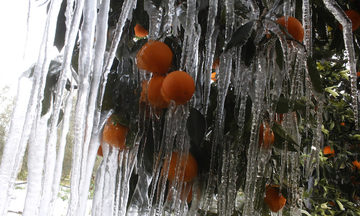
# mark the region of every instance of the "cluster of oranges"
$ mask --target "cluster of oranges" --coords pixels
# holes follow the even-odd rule
[[[148,84],[144,82],[140,101],[145,102],[146,98],[152,107],[159,108],[166,108],[172,99],[178,105],[185,104],[190,100],[195,90],[195,84],[193,79],[190,75],[183,71],[175,71],[168,73],[170,67],[172,62],[173,54],[170,48],[165,43],[158,41],[148,41],[139,51],[136,56],[136,61],[138,68],[152,73],[153,75]]]

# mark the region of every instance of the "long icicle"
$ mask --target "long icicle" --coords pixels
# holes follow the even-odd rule
[[[343,27],[343,37],[345,45],[345,55],[348,59],[348,64],[347,66],[350,70],[351,89],[352,107],[354,114],[354,118],[355,126],[356,130],[359,130],[359,121],[358,102],[359,94],[357,88],[357,82],[356,59],[353,41],[352,23],[335,0],[322,0],[327,8],[335,17],[340,23]]]

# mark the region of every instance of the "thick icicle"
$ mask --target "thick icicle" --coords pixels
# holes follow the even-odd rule
[[[65,107],[60,137],[59,147],[56,160],[56,164],[54,174],[54,179],[52,187],[52,197],[51,197],[49,210],[50,214],[54,214],[53,213],[55,202],[58,196],[58,193],[60,184],[63,165],[63,161],[65,152],[65,148],[67,143],[67,137],[70,126],[70,122],[71,112],[73,107],[72,99],[73,101],[74,91],[71,91],[67,97],[65,101],[66,106]]]
[[[45,146],[46,140],[47,124],[51,113],[48,113],[42,117],[38,122],[34,122],[34,126],[31,133],[39,135],[37,138],[33,137],[30,140],[29,150],[28,155],[28,174],[27,181],[28,179],[27,188],[27,192],[23,214],[24,215],[39,215],[40,208],[41,194],[42,187],[43,185],[42,176],[44,164]]]
[[[119,149],[113,148],[108,145],[103,145],[103,151],[104,157],[102,162],[98,170],[96,177],[96,187],[95,189],[92,210],[92,215],[96,216],[99,215],[113,215],[115,210],[114,208],[115,194],[115,190],[117,171],[119,161]],[[120,154],[124,153],[122,152]]]
[[[343,27],[343,37],[345,45],[345,57],[348,58],[347,69],[348,67],[350,71],[351,89],[352,107],[354,114],[354,118],[355,126],[356,130],[359,130],[359,117],[358,104],[359,94],[357,88],[357,80],[356,59],[353,41],[352,24],[351,20],[347,16],[335,0],[322,0],[327,8],[335,17],[340,23]]]
[[[245,188],[245,202],[244,206],[243,215],[258,215],[254,208],[256,204],[257,198],[256,200],[257,183],[258,161],[259,160],[258,155],[259,151],[258,142],[258,128],[260,121],[260,115],[262,110],[262,106],[265,87],[264,89],[266,78],[265,74],[264,61],[264,57],[260,56],[255,63],[257,65],[256,69],[255,82],[255,95],[253,99],[252,110],[253,117],[251,127],[251,131],[249,147],[247,154],[247,166]]]
[[[211,155],[209,176],[205,193],[202,205],[202,208],[207,211],[209,210],[213,194],[214,194],[218,176],[215,172],[215,167],[218,165],[215,162],[216,153],[218,146],[222,142],[224,134],[224,123],[225,119],[224,110],[225,99],[228,91],[232,70],[232,51],[228,51],[230,52],[225,53],[220,56],[220,67],[218,81],[217,109],[216,114],[216,118],[215,122],[216,122],[214,133],[214,140],[212,144],[211,151]]]
[[[187,2],[186,21],[185,26],[183,26],[185,30],[184,35],[184,40],[182,50],[180,65],[180,69],[185,71],[191,75],[194,79],[195,83],[197,82],[197,75],[199,62],[198,61],[199,56],[198,51],[201,29],[198,23],[197,16],[198,12],[198,8],[196,6],[196,1],[188,0]]]
[[[93,124],[92,133],[87,135],[90,139],[89,144],[88,156],[86,162],[81,165],[85,168],[82,179],[84,183],[83,183],[81,195],[79,202],[81,203],[85,203],[87,199],[91,178],[93,167],[95,162],[97,149],[99,148],[99,136],[101,125],[101,106],[100,106],[102,99],[104,90],[99,87],[100,81],[101,79],[106,44],[108,14],[110,6],[110,0],[106,0],[101,2],[97,19],[96,28],[96,39],[95,43],[94,56],[94,61],[92,79],[90,96],[89,101],[89,114],[87,120],[88,124]],[[85,214],[86,205],[82,205],[80,209],[78,214],[81,215]],[[107,118],[102,121],[104,123]]]

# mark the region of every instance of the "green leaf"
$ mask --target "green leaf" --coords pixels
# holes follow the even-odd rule
[[[202,113],[194,108],[193,107],[190,111],[190,115],[188,119],[187,120],[187,127],[191,142],[196,145],[199,146],[202,142],[205,135],[206,129],[206,122],[205,117],[201,114]]]
[[[336,202],[338,205],[341,211],[344,211],[345,209],[342,203],[338,200],[336,200]]]
[[[308,69],[311,82],[315,91],[319,93],[323,93],[323,89],[322,82],[321,80],[319,71],[317,69],[315,61],[310,57],[307,60]]]
[[[241,46],[245,44],[251,35],[252,30],[254,22],[255,21],[251,21],[247,23],[238,28],[233,34],[232,37],[226,47],[225,50],[226,51],[236,46]]]
[[[289,111],[289,100],[287,99],[282,95],[279,98],[279,100],[277,104],[276,111],[276,113],[288,113]]]
[[[325,88],[325,91],[329,93],[334,97],[335,97],[335,98],[339,96],[339,95],[336,91],[332,90],[337,86],[331,86],[333,87],[329,87]]]
[[[288,141],[288,150],[291,151],[296,151],[299,149],[299,145],[295,139],[283,129],[281,125],[276,122],[274,122],[272,129],[275,135],[275,140],[277,140],[277,136],[279,138],[285,139],[284,140]],[[277,146],[275,147],[282,148],[282,146],[281,146]],[[282,143],[280,142],[275,142],[278,143]]]
[[[241,58],[243,61],[245,65],[249,67],[253,60],[255,56],[256,48],[254,41],[254,37],[250,37],[243,47],[243,48],[241,52]]]

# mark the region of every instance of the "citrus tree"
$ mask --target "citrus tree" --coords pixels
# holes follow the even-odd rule
[[[359,66],[355,57],[359,55],[360,1],[344,1],[297,0],[291,1],[191,1],[171,0],[133,1],[104,1],[100,3],[75,1],[75,5],[57,5],[60,12],[56,23],[55,46],[63,52],[64,61],[50,63],[44,60],[45,69],[31,72],[29,78],[39,76],[40,100],[35,98],[29,107],[38,114],[34,130],[40,128],[42,121],[47,122],[46,152],[41,156],[45,158],[44,190],[41,194],[41,213],[45,215],[52,210],[45,205],[52,202],[47,192],[57,194],[56,187],[47,189],[47,185],[56,184],[50,154],[56,155],[52,140],[57,128],[63,126],[66,135],[66,122],[70,119],[65,100],[76,93],[73,159],[71,178],[72,193],[68,213],[83,215],[96,154],[103,159],[97,173],[92,211],[94,215],[126,214],[149,215],[175,214],[180,215],[267,215],[278,212],[288,215],[359,215],[359,152],[357,80],[356,70]],[[35,145],[36,134],[30,136],[30,145]],[[28,212],[37,212],[29,206]],[[37,177],[43,173],[32,173]],[[60,156],[55,161],[63,161]]]

